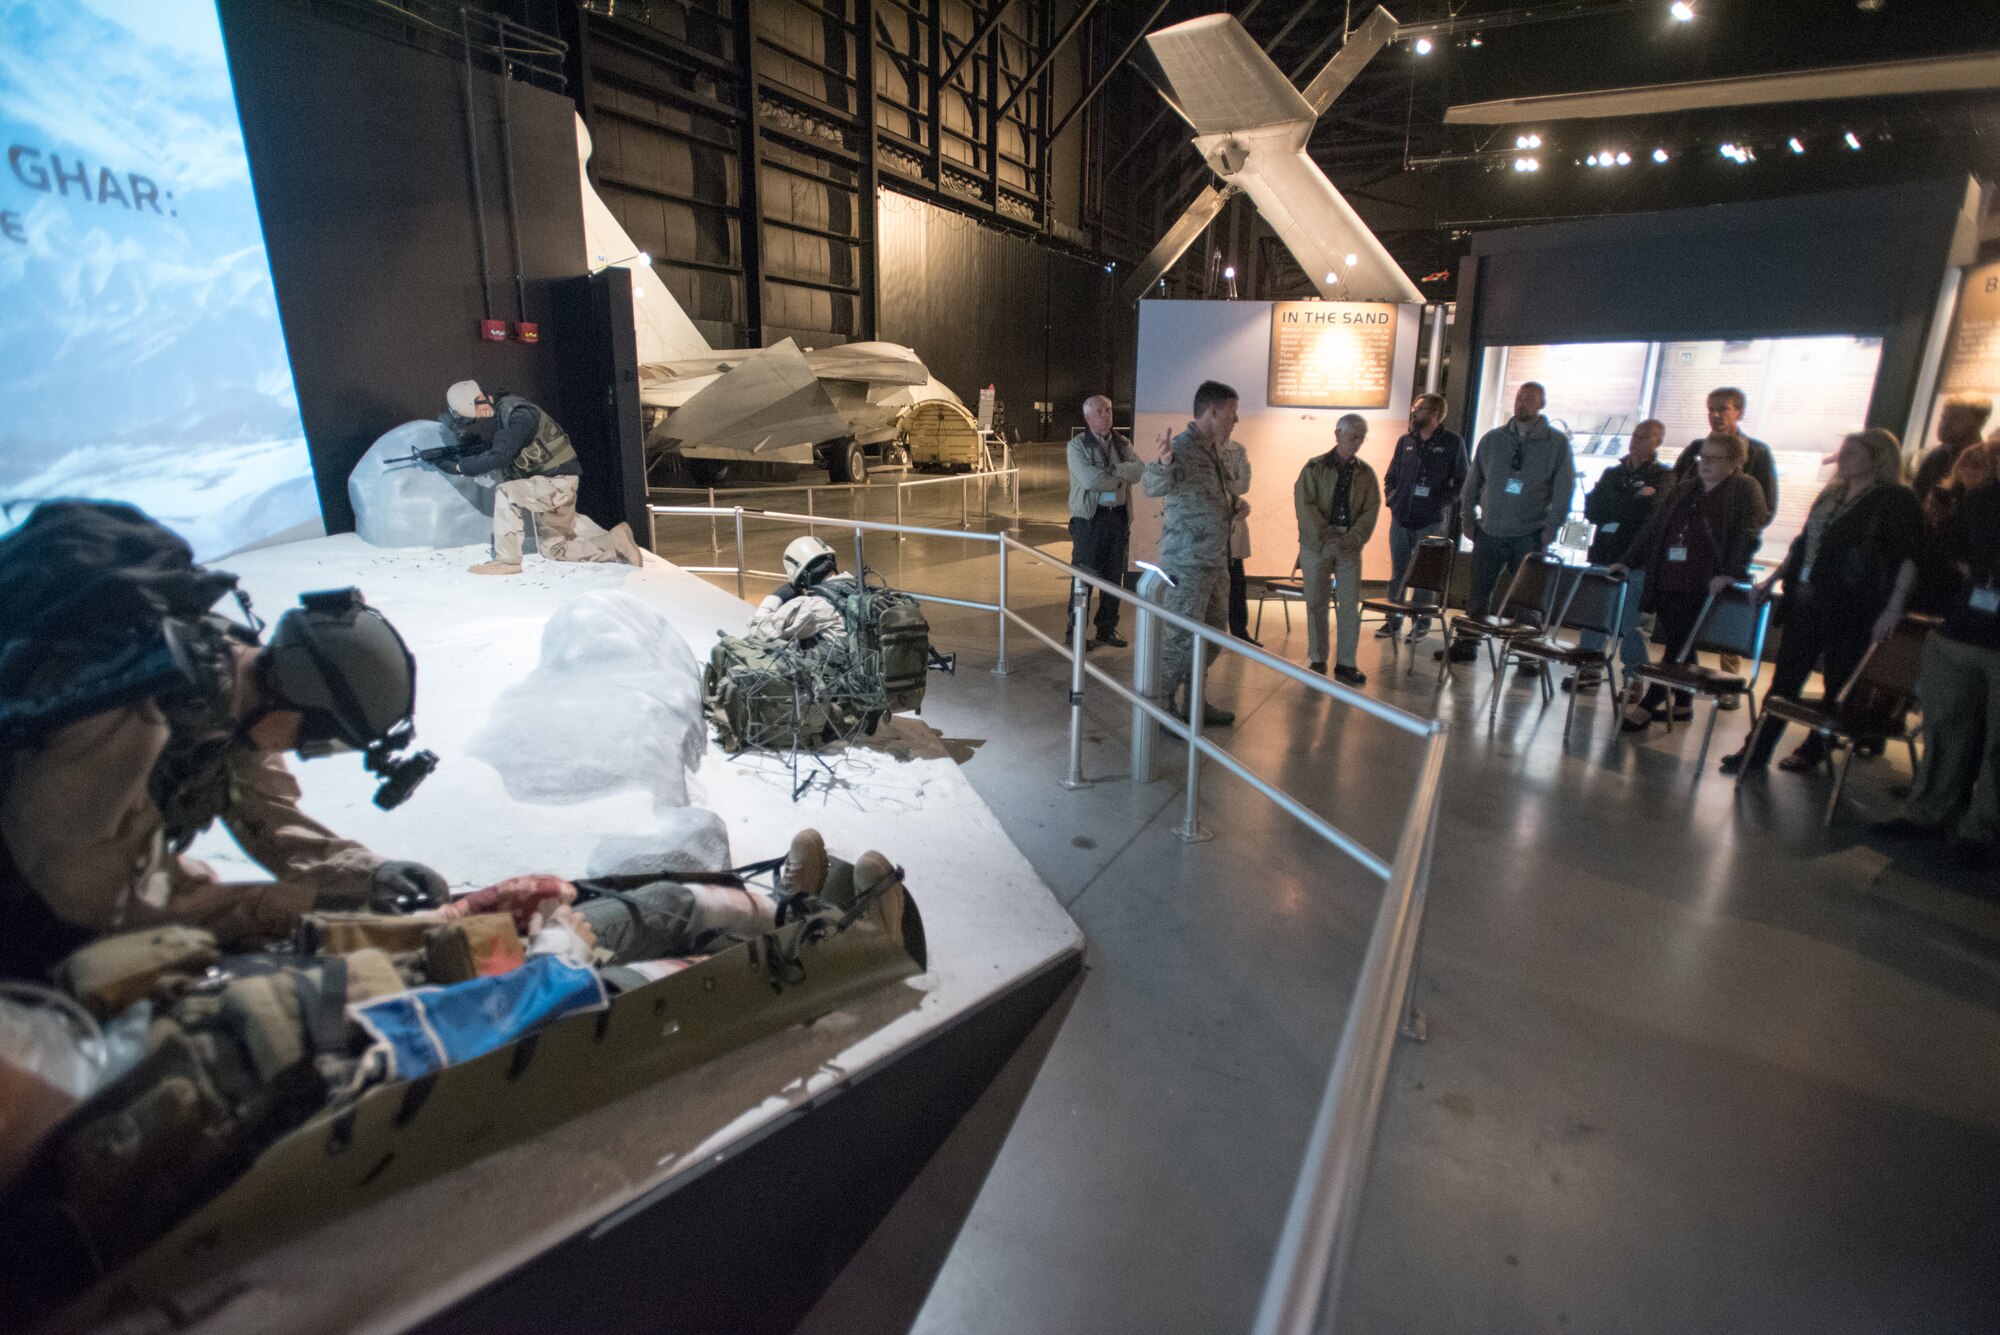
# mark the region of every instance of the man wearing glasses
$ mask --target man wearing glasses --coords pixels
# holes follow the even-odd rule
[[[1568,515],[1576,481],[1569,438],[1552,428],[1542,413],[1546,400],[1543,385],[1530,381],[1518,388],[1511,420],[1486,433],[1478,442],[1462,494],[1463,511],[1473,527],[1473,568],[1468,610],[1475,615],[1487,614],[1499,580],[1516,570],[1527,555],[1552,545]],[[1468,661],[1476,657],[1477,645],[1461,637],[1448,650],[1452,661]]]
[[[565,430],[537,405],[512,394],[488,395],[473,379],[454,383],[447,391],[448,412],[441,424],[449,437],[485,442],[485,449],[461,457],[436,459],[439,469],[467,476],[499,473],[494,502],[493,559],[470,567],[471,573],[496,576],[517,575],[523,570],[524,515],[534,515],[539,551],[548,559],[573,562],[642,564],[642,556],[628,525],[622,522],[601,536],[578,536],[576,502],[581,470],[573,445]]]

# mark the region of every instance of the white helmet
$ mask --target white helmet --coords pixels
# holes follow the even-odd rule
[[[783,552],[783,564],[787,574],[796,587],[803,589],[818,583],[832,573],[837,561],[835,552],[828,544],[814,536],[796,538]]]

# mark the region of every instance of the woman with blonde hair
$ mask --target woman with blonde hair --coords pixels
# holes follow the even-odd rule
[[[1846,436],[1837,455],[1836,474],[1814,501],[1806,523],[1781,564],[1757,586],[1760,596],[1769,596],[1781,581],[1784,586],[1781,639],[1767,697],[1795,699],[1816,667],[1821,670],[1829,699],[1844,687],[1873,643],[1894,627],[1886,612],[1915,573],[1902,573],[1918,542],[1919,508],[1913,492],[1901,484],[1901,445],[1891,432],[1876,427]],[[1724,772],[1765,766],[1786,725],[1781,720],[1763,716],[1740,750],[1721,761]],[[1814,768],[1824,756],[1824,741],[1817,733],[1809,736],[1780,766],[1799,773]]]
[[[1925,531],[1942,531],[1948,528],[1959,501],[1965,496],[1995,481],[1996,465],[2000,465],[2000,431],[1985,441],[1971,445],[1960,452],[1947,477],[1921,498]]]

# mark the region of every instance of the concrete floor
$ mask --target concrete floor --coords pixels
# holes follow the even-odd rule
[[[1622,739],[1600,695],[1562,746],[1562,696],[1546,709],[1531,684],[1509,685],[1490,728],[1485,665],[1460,673],[1434,704],[1455,728],[1421,967],[1431,1041],[1397,1050],[1342,1319],[1343,1331],[2000,1331],[2000,896],[1919,846],[1872,842],[1863,821],[1889,812],[1902,758],[1857,764],[1845,818],[1828,831],[1817,823],[1827,780],[1776,773],[1734,786],[1691,769],[1698,733]],[[916,1323],[921,1332],[1209,1332],[1248,1328],[1379,896],[1376,883],[1212,765],[1203,786],[1211,844],[1179,843],[1181,747],[1162,746],[1163,780],[1138,787],[1127,776],[1127,713],[1099,696],[1086,707],[1088,791],[1063,791],[1066,666],[1013,638],[1013,673],[994,677],[992,617],[940,609],[933,640],[961,654],[957,678],[934,677],[923,717],[944,734],[972,784],[1089,936],[1091,971]],[[1393,844],[1417,761],[1414,742],[1262,671],[1229,664],[1216,691],[1240,716],[1225,736],[1235,753],[1381,852]],[[970,545],[940,539],[870,545],[870,563],[910,588],[990,598],[993,563]],[[1430,642],[1407,679],[1385,641],[1363,638],[1370,692],[1423,714],[1432,711]],[[1032,451],[1022,536],[1063,552],[1059,464]],[[1013,599],[1052,630],[1061,622],[1062,585],[1016,568]],[[1271,607],[1266,647],[1300,659],[1304,632]],[[1723,715],[1715,754],[1734,747],[1742,716]],[[663,534],[662,552],[691,560],[685,534]]]

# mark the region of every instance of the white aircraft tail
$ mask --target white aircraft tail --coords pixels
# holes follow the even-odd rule
[[[576,128],[587,267],[588,272],[614,265],[631,270],[634,296],[633,302],[638,364],[691,360],[714,351],[652,268],[636,259],[640,249],[595,191],[585,167],[592,153],[592,141],[581,115],[576,116]]]

